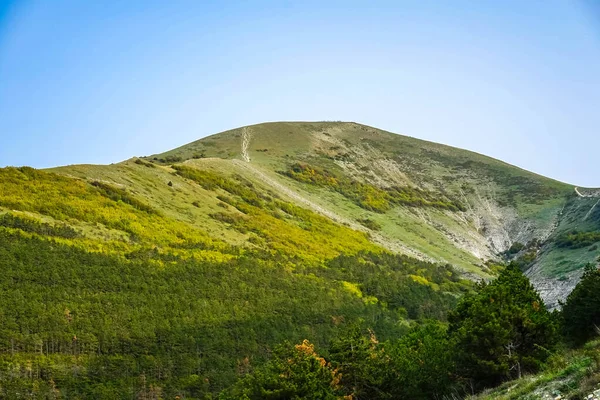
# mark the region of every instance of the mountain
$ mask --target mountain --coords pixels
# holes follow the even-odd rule
[[[446,312],[475,280],[495,277],[499,263],[513,258],[522,266],[552,308],[574,288],[586,263],[598,262],[600,234],[600,190],[579,188],[546,178],[479,154],[399,135],[355,123],[335,122],[282,122],[248,126],[210,136],[168,152],[108,165],[76,165],[39,170],[26,167],[0,169],[0,320],[0,383],[0,397],[25,391],[59,391],[68,398],[132,398],[138,393],[155,396],[157,391],[196,399],[215,394],[268,357],[274,346],[286,340],[296,342],[309,339],[318,346],[327,343],[340,327],[358,320],[367,321],[382,339],[403,334],[417,319],[444,319]]]
[[[600,190],[578,188],[540,176],[480,154],[399,135],[354,123],[300,123],[268,123],[232,130],[208,137],[162,154],[151,156],[147,160],[160,163],[181,162],[203,168],[218,162],[253,181],[257,181],[295,203],[370,235],[372,241],[390,250],[426,260],[450,263],[478,276],[490,276],[483,262],[496,259],[509,250],[525,256],[529,274],[547,302],[552,306],[565,297],[576,283],[585,264],[596,261],[599,253],[595,246],[557,246],[557,240],[570,231],[600,231]],[[340,183],[328,184],[326,179],[336,179]],[[360,221],[373,221],[375,228]],[[520,244],[531,246],[520,249]],[[399,187],[403,193],[394,192]]]

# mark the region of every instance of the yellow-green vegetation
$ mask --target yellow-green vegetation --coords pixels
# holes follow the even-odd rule
[[[185,247],[200,250],[193,253],[200,256],[204,251],[209,256],[232,251],[226,243],[209,237],[204,231],[191,226],[178,223],[164,216],[157,210],[135,198],[124,189],[118,188],[113,185],[96,181],[90,182],[24,167],[0,169],[0,180],[3,189],[0,193],[0,207],[14,211],[27,212],[51,218],[62,223],[63,228],[68,223],[76,230],[82,224],[93,225],[122,232],[127,235],[127,239],[117,240],[109,237],[106,241],[96,241],[86,236],[83,228],[80,235],[63,240],[64,243],[71,243],[88,250],[121,252],[137,250],[144,247],[170,249]]]
[[[407,329],[409,319],[442,318],[460,293],[470,287],[454,269],[390,254],[368,240],[368,236],[285,200],[239,174],[235,168],[217,173],[212,164],[158,166],[139,159],[111,166],[72,166],[48,172],[27,168],[0,168],[0,319],[0,397],[67,398],[127,399],[141,394],[204,399],[225,388],[249,369],[264,362],[273,347],[285,340],[308,338],[318,344],[326,343],[339,326],[364,318],[385,337],[398,336]],[[439,292],[415,282],[411,276],[423,275],[444,290]],[[364,271],[375,268],[379,273],[365,275]]]
[[[329,188],[340,193],[363,208],[380,213],[387,211],[395,205],[405,205],[415,207],[431,207],[456,211],[466,211],[465,207],[458,202],[445,199],[441,200],[434,194],[424,190],[407,186],[382,189],[370,184],[358,182],[344,177],[335,176],[328,172],[307,164],[295,163],[287,170],[280,173],[299,181]]]
[[[535,259],[530,259],[526,268],[534,264],[544,279],[557,279],[569,271],[580,269],[585,263],[576,262],[583,256],[575,250],[557,248],[555,238],[574,229],[583,232],[600,230],[600,207],[594,207],[598,198],[577,196],[573,186],[552,180],[476,153],[395,134],[360,124],[348,122],[279,122],[254,125],[219,133],[167,152],[145,158],[159,165],[205,157],[201,160],[224,159],[241,159],[241,144],[244,131],[249,137],[248,153],[252,166],[267,172],[283,171],[277,178],[292,189],[332,212],[354,221],[379,234],[385,246],[391,249],[408,248],[442,262],[450,262],[470,272],[488,277],[487,273],[480,273],[481,260],[494,259],[516,241],[525,243],[535,239],[545,239]],[[591,250],[590,257],[600,255],[600,249]],[[574,266],[558,265],[564,261]]]
[[[354,253],[362,249],[381,250],[369,242],[366,235],[332,223],[331,221],[310,211],[257,192],[252,183],[239,176],[228,179],[210,171],[202,171],[184,166],[173,166],[178,174],[195,182],[208,190],[220,189],[227,193],[226,197],[221,194],[220,200],[230,205],[234,212],[221,212],[210,215],[214,218],[228,224],[234,229],[255,234],[259,237],[258,242],[267,244],[270,249],[316,261],[333,257],[341,252]]]

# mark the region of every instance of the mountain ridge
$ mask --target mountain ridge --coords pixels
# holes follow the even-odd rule
[[[151,158],[157,156],[166,155],[194,144],[211,138],[221,134],[246,128],[258,127],[271,124],[349,124],[361,126],[370,129],[376,129],[389,134],[402,137],[432,145],[443,146],[455,150],[470,153],[474,155],[487,158],[496,162],[504,164],[508,167],[516,168],[526,173],[532,174],[542,178],[551,180],[559,183],[586,190],[600,191],[600,188],[588,187],[580,185],[576,185],[529,170],[516,164],[512,164],[499,158],[493,157],[478,151],[466,149],[453,145],[434,141],[404,134],[397,133],[387,130],[377,128],[373,126],[354,121],[313,121],[292,120],[288,121],[269,121],[256,123],[254,124],[241,126],[205,136],[169,150],[161,153],[157,153],[140,158]]]

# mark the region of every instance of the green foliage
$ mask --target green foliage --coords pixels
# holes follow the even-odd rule
[[[464,286],[452,270],[400,256],[364,253],[337,258],[321,266],[303,262],[301,258],[291,259],[284,254],[258,251],[231,256],[229,260],[211,261],[186,257],[187,246],[196,251],[198,244],[180,242],[181,255],[142,247],[124,254],[107,254],[89,251],[50,239],[20,232],[14,228],[0,228],[0,319],[0,365],[5,365],[12,386],[1,386],[9,393],[45,393],[55,387],[62,395],[67,393],[84,398],[112,399],[127,398],[141,391],[140,377],[145,376],[145,392],[162,391],[163,395],[199,398],[220,391],[235,379],[246,357],[251,367],[262,363],[269,349],[285,340],[299,341],[308,336],[319,343],[327,343],[340,321],[362,318],[388,338],[402,334],[403,328],[397,322],[408,314],[415,317],[442,315],[455,297],[432,289],[434,284],[446,291],[460,292]],[[361,298],[346,289],[337,278],[349,279],[365,293]],[[419,302],[438,293],[440,297],[421,309]],[[284,207],[293,216],[303,216],[303,209]],[[419,273],[432,285],[414,282]],[[366,276],[377,266],[382,275]],[[37,374],[31,378],[27,365]],[[381,301],[370,301],[378,295]],[[394,293],[401,293],[394,301]]]
[[[517,265],[518,265],[521,270],[526,270],[528,266],[530,266],[537,258],[537,254],[538,256],[537,250],[531,250],[521,254],[516,258],[512,261]]]
[[[0,230],[0,319],[0,361],[12,362],[11,354],[19,355],[24,363],[35,363],[38,357],[78,356],[88,374],[98,377],[96,382],[114,385],[119,396],[103,398],[125,398],[138,375],[145,374],[149,383],[163,387],[168,395],[185,394],[189,397],[200,397],[209,392],[219,391],[234,379],[237,361],[249,356],[258,362],[264,357],[264,349],[288,339],[298,340],[305,335],[308,325],[315,339],[325,340],[333,327],[331,315],[376,317],[391,320],[392,316],[356,298],[332,282],[301,274],[294,274],[281,267],[286,261],[266,254],[249,254],[227,263],[163,258],[156,252],[149,257],[135,253],[127,258],[88,252],[54,242]],[[101,398],[90,394],[91,385],[73,380],[74,360],[62,359],[59,374],[51,371],[40,380],[54,378],[60,391],[84,390],[85,398]],[[209,382],[200,392],[180,386],[179,381],[194,374]],[[105,365],[118,356],[130,364],[128,380],[121,380],[123,369],[115,366],[108,369]],[[19,379],[28,380],[24,372]]]
[[[366,235],[343,226],[335,224],[327,218],[293,204],[274,199],[258,191],[252,183],[239,176],[230,178],[210,171],[194,169],[184,166],[173,166],[177,174],[195,182],[207,190],[215,191],[220,190],[226,192],[227,196],[220,194],[217,198],[237,209],[233,213],[219,212],[210,214],[211,218],[229,225],[240,232],[255,234],[255,242],[262,242],[275,251],[288,254],[292,257],[301,257],[308,260],[319,261],[334,257],[342,252],[352,254],[362,250],[377,251],[377,247],[370,243]]]
[[[179,156],[175,156],[172,155],[168,156],[159,158],[157,157],[153,157],[152,160],[155,161],[165,164],[177,163],[183,161],[183,158]]]
[[[363,218],[365,219],[359,219],[357,222],[369,229],[374,230],[372,231],[377,231],[381,230],[381,225],[374,221],[368,218]]]
[[[433,321],[417,327],[400,339],[386,345],[386,353],[390,358],[390,364],[386,370],[386,383],[384,384],[393,399],[403,398],[412,399],[436,399],[453,392],[456,387],[456,382],[454,374],[454,366],[455,350],[446,332],[446,327]]]
[[[546,309],[539,295],[516,264],[510,264],[500,275],[498,279],[489,284],[483,284],[477,293],[464,296],[459,302],[455,310],[449,315],[450,327],[449,332],[457,351],[458,374],[464,379],[473,382],[477,388],[491,387],[511,377],[519,376],[526,372],[535,372],[548,355],[547,349],[552,347],[556,342],[555,323],[551,315]]]
[[[510,255],[513,255],[518,253],[526,248],[527,247],[523,244],[519,242],[516,242],[512,244],[508,251],[509,256]]]
[[[434,321],[429,321],[423,325],[415,327],[403,337],[380,343],[372,330],[363,328],[359,325],[354,325],[341,332],[329,347],[330,362],[341,374],[340,384],[345,395],[355,399],[427,399],[440,398],[444,395],[451,393],[455,385],[452,378],[453,364],[453,349],[448,339],[445,326]]]
[[[48,223],[40,222],[34,219],[9,213],[0,214],[0,226],[2,227],[18,229],[27,232],[35,233],[40,235],[60,237],[70,239],[80,237],[80,234],[74,229],[68,225],[63,223],[58,223],[53,225]]]
[[[304,398],[335,398],[380,400],[387,399],[434,399],[450,393],[455,387],[451,374],[453,367],[453,351],[446,334],[446,328],[439,323],[432,322],[416,328],[400,339],[380,343],[371,329],[364,328],[362,323],[353,324],[341,330],[329,346],[327,358],[317,356],[311,344],[306,341],[293,347],[287,344],[277,350],[269,362],[240,380],[234,387],[223,394],[222,398],[279,399]]]
[[[277,348],[274,355],[269,362],[244,378],[234,386],[229,394],[223,394],[220,398],[227,399],[271,400],[304,399],[334,400],[340,398],[340,389],[339,385],[340,375],[327,361],[316,353],[313,344],[305,340],[300,344],[293,346],[285,344]]]
[[[146,212],[150,214],[157,213],[153,208],[137,199],[131,195],[124,189],[113,186],[106,183],[97,181],[92,181],[92,186],[96,187],[100,190],[102,194],[114,201],[118,202],[121,201],[132,206],[138,210]]]
[[[562,309],[562,328],[566,339],[575,344],[581,344],[598,334],[598,328],[600,325],[600,270],[590,263],[586,268],[582,278],[575,288],[568,297]]]
[[[476,292],[466,295],[451,313],[449,327],[438,321],[422,321],[400,337],[390,338],[380,343],[369,323],[352,323],[342,328],[330,344],[320,365],[332,368],[332,374],[340,374],[335,384],[339,394],[351,399],[436,399],[455,396],[461,393],[469,393],[493,386],[512,377],[538,370],[548,358],[557,339],[554,320],[529,282],[516,265],[511,264],[503,271],[498,279],[489,284],[481,284]],[[274,386],[282,369],[276,369],[267,375],[260,369],[237,383],[236,389],[240,399],[241,389],[262,388],[269,382]],[[278,366],[281,358],[276,356],[270,363]],[[254,389],[257,399],[263,393]]]
[[[329,346],[329,352],[331,364],[340,375],[339,386],[344,395],[357,399],[380,399],[389,398],[389,394],[385,392],[383,385],[386,376],[383,372],[389,364],[389,359],[371,329],[365,329],[362,324],[356,323],[341,331]]]
[[[375,186],[332,174],[316,167],[305,164],[295,163],[287,170],[280,173],[284,175],[303,183],[308,183],[331,189],[340,193],[361,207],[368,210],[382,213],[390,209],[395,205],[405,205],[415,207],[431,207],[455,211],[466,210],[458,201],[442,200],[439,195],[416,188],[406,186],[382,189]]]
[[[83,238],[74,238],[76,244],[89,250],[102,251],[110,250],[120,252],[130,250],[132,246],[160,246],[169,247],[174,244],[189,243],[199,243],[204,248],[218,249],[224,252],[229,251],[224,243],[211,238],[204,232],[196,228],[171,219],[156,211],[124,189],[99,182],[92,184],[83,181],[29,168],[0,168],[0,206],[18,211],[41,214],[62,223],[94,224],[126,233],[132,243],[124,243],[120,241],[99,242]]]
[[[588,399],[589,395],[596,391],[600,382],[600,343],[597,339],[581,347],[573,349],[560,348],[550,356],[538,375],[527,375],[520,379],[507,382],[496,388],[486,391],[478,396],[469,396],[468,400],[531,400],[543,398],[582,399]]]
[[[156,168],[156,167],[153,163],[145,161],[139,158],[136,158],[134,162],[139,165],[142,165],[149,168]]]
[[[447,394],[452,379],[465,378],[462,353],[454,346],[460,338],[447,334],[445,326],[425,321],[430,318],[445,321],[447,312],[472,285],[462,280],[454,269],[386,253],[366,236],[280,198],[238,164],[209,159],[166,167],[139,159],[110,166],[74,166],[58,170],[62,175],[26,168],[0,168],[0,398],[202,398],[209,398],[242,376],[247,385],[235,386],[252,398],[329,397],[382,398],[433,398]],[[294,179],[334,191],[365,209],[383,213],[398,205],[457,211],[463,209],[451,184],[446,192],[445,174],[460,176],[455,155],[436,150],[432,175],[427,154],[407,141],[377,157],[399,157],[408,181],[433,190],[418,190],[412,186],[383,188],[368,184],[368,175],[352,179],[304,165],[298,166]],[[239,135],[232,138],[215,137],[187,150],[157,157],[165,165],[187,158],[238,157]],[[392,141],[387,133],[377,132],[381,140],[374,140],[368,127],[358,126],[357,135],[345,135],[329,150],[335,159],[356,162],[352,148],[360,141],[378,151]],[[274,140],[253,143],[253,163],[283,169],[291,158],[313,160],[295,149],[280,149]],[[516,204],[534,188],[533,204],[541,202],[550,192],[538,177],[512,179],[517,173],[497,163],[499,180],[514,186]],[[307,130],[332,137],[336,134],[325,130],[338,124],[307,125],[271,130],[274,136],[290,135],[303,150],[311,141],[294,133]],[[472,258],[432,254],[470,266]],[[285,341],[304,344],[277,349],[272,357],[272,348]],[[377,231],[376,221],[366,218],[358,222]],[[356,320],[364,320],[363,328],[344,330]],[[489,313],[508,319],[500,310],[483,308]],[[486,160],[476,167],[475,176],[492,160]],[[304,339],[308,339],[320,349],[320,357]],[[433,238],[415,227],[425,242]],[[417,158],[403,157],[416,149]],[[390,228],[386,219],[381,236]],[[371,161],[362,159],[357,165],[366,165]],[[439,222],[452,229],[452,222]],[[500,197],[508,197],[500,187]],[[426,326],[409,329],[418,323]]]
[[[438,265],[413,259],[409,257],[395,254],[384,253],[378,254],[361,252],[354,256],[341,255],[328,262],[328,268],[318,271],[319,275],[332,279],[356,282],[360,290],[366,297],[376,299],[382,306],[413,319],[445,319],[447,311],[456,303],[456,294],[465,291],[470,286],[470,282],[461,280],[460,275],[450,265]]]
[[[568,233],[564,234],[556,239],[557,245],[560,247],[564,247],[574,249],[580,248],[587,247],[595,243],[600,242],[600,231],[581,232],[573,231]]]

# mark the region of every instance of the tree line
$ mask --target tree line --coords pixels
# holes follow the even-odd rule
[[[568,298],[561,312],[549,312],[537,292],[515,263],[510,263],[496,280],[488,284],[482,282],[476,290],[462,297],[448,316],[448,323],[437,321],[423,321],[401,337],[379,341],[374,331],[363,322],[345,327],[326,347],[316,350],[314,345],[307,341],[294,345],[287,343],[277,348],[271,360],[241,379],[231,388],[221,394],[222,399],[422,399],[461,398],[498,385],[505,381],[539,371],[552,354],[560,352],[563,345],[577,346],[600,333],[600,272],[596,266],[588,266],[582,280]]]

